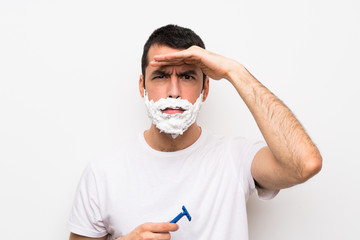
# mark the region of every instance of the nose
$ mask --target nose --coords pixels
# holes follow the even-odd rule
[[[168,92],[168,97],[175,98],[177,98],[181,96],[181,94],[179,86],[179,81],[177,76],[175,75],[177,74],[172,74],[170,77],[170,82]]]

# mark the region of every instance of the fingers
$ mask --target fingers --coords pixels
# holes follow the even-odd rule
[[[158,67],[166,65],[176,65],[191,64],[195,64],[195,61],[192,59],[183,55],[179,56],[170,55],[172,56],[158,55],[160,56],[155,56],[153,61],[150,62],[150,65],[154,67]]]
[[[205,50],[197,46],[193,46],[189,48],[184,50],[172,53],[162,55],[158,55],[154,56],[154,60],[157,61],[169,61],[178,59],[189,58],[196,58],[196,56],[202,54],[200,53],[207,50]]]
[[[141,230],[144,231],[148,231],[156,233],[171,232],[178,230],[179,227],[178,224],[165,222],[163,223],[147,223],[140,225]]]
[[[173,53],[162,55],[158,55],[154,56],[154,60],[150,62],[150,65],[157,67],[165,65],[172,65],[193,64],[197,64],[200,60],[200,51],[195,47],[191,47],[191,48],[181,51]]]
[[[165,233],[156,233],[146,232],[142,234],[140,239],[157,240],[170,240],[171,238],[171,236],[169,232]]]
[[[128,235],[126,235],[124,239],[129,240],[139,240],[143,239],[154,240],[171,240],[171,234],[169,233],[178,230],[179,226],[178,225],[174,223],[165,222],[163,223],[145,223],[141,225],[136,228]]]
[[[154,56],[154,60],[157,62],[161,62],[166,61],[170,62],[173,61],[178,61],[178,60],[192,57],[192,53],[187,51],[188,50],[184,50],[184,51],[177,52],[163,55],[158,55]]]

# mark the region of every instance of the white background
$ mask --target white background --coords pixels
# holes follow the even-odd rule
[[[191,28],[203,38],[208,49],[241,62],[266,86],[290,107],[318,146],[323,156],[323,170],[305,184],[282,191],[273,201],[263,202],[252,197],[248,203],[250,240],[325,239],[359,239],[360,229],[359,121],[360,12],[359,2],[355,0],[329,1],[304,0],[300,1],[179,1],[40,1],[20,1],[0,0],[0,238],[8,240],[17,239],[57,240],[69,238],[66,225],[78,180],[87,162],[102,155],[125,139],[146,129],[149,125],[138,89],[142,48],[147,38],[155,28],[171,23]],[[249,112],[231,85],[224,80],[218,82],[212,81],[209,98],[203,106],[199,122],[201,126],[223,135],[242,135],[246,137],[262,138]]]

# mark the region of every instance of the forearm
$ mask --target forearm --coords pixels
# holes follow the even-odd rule
[[[239,65],[227,74],[227,78],[233,85],[246,104],[253,116],[272,153],[281,166],[301,181],[305,181],[316,173],[317,165],[321,159],[319,151],[296,118],[287,106],[251,75],[242,65],[238,64]]]

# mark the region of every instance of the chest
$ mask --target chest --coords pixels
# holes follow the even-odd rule
[[[180,211],[184,204],[192,217],[192,221],[188,222],[186,218],[179,220],[180,230],[172,234],[172,239],[207,239],[203,237],[223,231],[227,232],[231,226],[222,227],[221,223],[228,222],[230,218],[236,222],[246,221],[246,205],[243,191],[235,176],[234,171],[226,156],[220,154],[215,157],[213,152],[211,158],[205,154],[202,158],[190,159],[185,158],[176,162],[147,161],[147,159],[131,159],[122,165],[122,169],[110,171],[101,190],[104,197],[100,202],[104,221],[109,233],[116,237],[124,236],[133,230],[137,226],[146,222],[164,222],[171,221]]]

